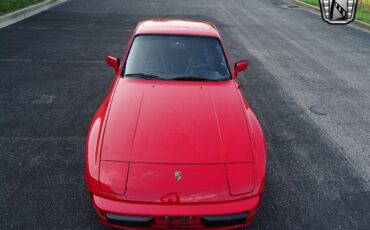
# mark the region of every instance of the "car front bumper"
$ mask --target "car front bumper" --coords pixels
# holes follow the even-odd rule
[[[212,203],[204,204],[172,204],[163,203],[159,204],[127,202],[109,199],[92,194],[92,201],[102,223],[109,226],[123,229],[158,228],[188,228],[225,229],[232,229],[250,225],[260,203],[261,196],[256,196],[246,199],[229,202]]]

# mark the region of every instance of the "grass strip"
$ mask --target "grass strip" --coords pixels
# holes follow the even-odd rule
[[[43,0],[0,0],[0,16],[8,13],[11,12],[15,11],[19,9],[24,8],[28,6],[42,2]]]

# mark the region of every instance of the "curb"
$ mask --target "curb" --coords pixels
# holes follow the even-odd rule
[[[298,0],[293,0],[295,3],[303,7],[304,8],[308,9],[317,13],[321,14],[321,12],[320,8]],[[367,23],[362,21],[355,20],[349,24],[351,26],[358,27],[367,31],[370,32],[370,24]]]
[[[66,0],[46,0],[46,1],[17,10],[18,11],[11,12],[2,16],[0,16],[0,29],[7,26],[17,22],[25,19],[48,9],[62,3],[68,1]]]

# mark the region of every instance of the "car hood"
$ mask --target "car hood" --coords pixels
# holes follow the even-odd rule
[[[249,133],[244,110],[240,97],[233,81],[211,82],[156,81],[128,78],[120,78],[117,84],[111,104],[104,133],[102,149],[101,160],[130,162],[153,163],[193,164],[251,162],[253,161]]]

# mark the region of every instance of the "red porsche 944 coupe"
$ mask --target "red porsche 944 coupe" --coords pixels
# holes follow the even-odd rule
[[[136,28],[129,42],[122,61],[109,55],[106,62],[115,69],[116,75],[107,96],[94,116],[88,132],[86,147],[86,182],[93,205],[102,223],[114,227],[125,229],[150,228],[192,228],[231,229],[249,225],[257,211],[264,188],[266,161],[266,150],[264,136],[258,120],[243,97],[236,80],[239,73],[247,69],[248,65],[246,61],[239,62],[232,66],[216,27],[211,23],[202,21],[159,19],[141,21]]]

